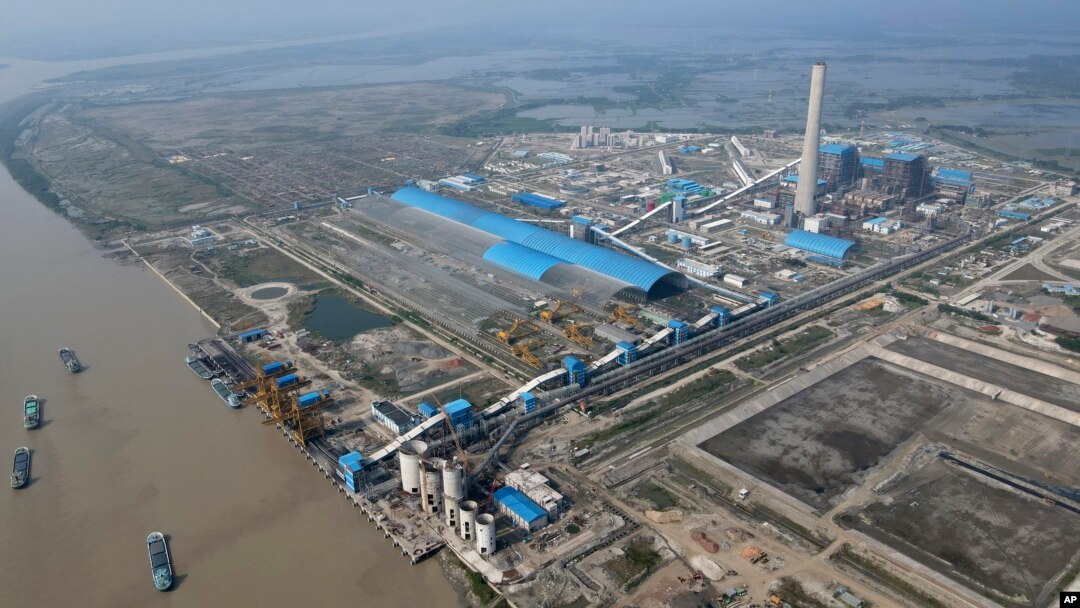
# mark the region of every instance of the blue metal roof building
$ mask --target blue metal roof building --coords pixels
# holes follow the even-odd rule
[[[882,172],[884,169],[884,159],[869,157],[861,157],[859,161],[862,168],[867,171]]]
[[[793,174],[783,178],[783,181],[790,183],[797,184],[799,180],[799,174]],[[817,183],[819,187],[820,187],[826,184],[826,180],[818,178]]]
[[[639,297],[647,297],[653,289],[662,284],[685,288],[687,281],[682,274],[654,263],[591,244],[535,225],[520,221],[443,196],[414,187],[405,187],[395,192],[391,198],[398,202],[483,231],[502,238],[504,242],[493,245],[482,255],[487,261],[522,275],[539,280],[545,273],[558,264],[577,265],[615,279],[640,292]]]
[[[842,144],[826,144],[819,147],[819,152],[827,154],[841,155],[854,153],[857,149],[855,146]]]
[[[555,199],[531,193],[521,192],[511,197],[513,201],[549,210],[557,209],[565,205],[563,202]]]
[[[915,155],[903,153],[894,153],[886,156],[886,159],[904,162],[910,162],[914,161],[918,157]]]
[[[443,408],[448,416],[452,425],[456,427],[472,423],[472,405],[466,399],[458,399],[446,404]]]
[[[801,230],[794,230],[786,238],[784,244],[790,247],[837,259],[843,259],[848,252],[856,243],[847,240]]]
[[[513,519],[517,525],[531,531],[546,525],[548,520],[547,512],[524,494],[515,488],[504,486],[494,492],[493,497],[501,511]]]

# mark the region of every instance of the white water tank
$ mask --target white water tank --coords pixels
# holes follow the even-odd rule
[[[446,496],[458,499],[459,501],[464,498],[463,471],[461,464],[450,462],[446,462],[442,472],[442,479],[443,491]]]
[[[476,537],[476,522],[478,511],[478,504],[474,501],[465,501],[460,503],[459,510],[460,523],[459,524],[459,534],[462,539],[468,541],[473,541]]]
[[[482,555],[489,555],[494,553],[496,548],[496,541],[494,517],[490,514],[485,513],[476,516],[476,547],[478,552]]]
[[[402,480],[402,489],[409,494],[419,494],[421,487],[421,459],[427,449],[427,444],[421,441],[413,440],[402,445],[398,450],[400,471]]]
[[[421,495],[423,512],[431,514],[440,512],[443,496],[440,470],[423,467],[423,472],[421,478]]]
[[[459,500],[447,494],[444,494],[444,509],[443,511],[445,524],[452,529],[457,528],[459,519]]]

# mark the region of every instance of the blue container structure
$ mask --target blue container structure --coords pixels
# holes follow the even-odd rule
[[[548,521],[548,513],[541,507],[519,490],[508,486],[504,486],[494,492],[492,496],[502,512],[511,518],[517,526],[531,531],[544,526]]]
[[[636,345],[627,341],[620,341],[616,344],[616,348],[620,351],[617,357],[617,363],[621,365],[626,365],[636,360],[638,353]]]
[[[541,208],[547,210],[555,210],[565,205],[562,201],[539,195],[530,193],[522,192],[511,197],[513,201]]]
[[[267,330],[263,328],[258,328],[240,334],[239,339],[244,343],[248,343],[258,341],[267,335]]]
[[[472,406],[466,399],[459,399],[446,404],[443,409],[449,418],[451,425],[455,427],[464,426],[469,426],[472,422]]]
[[[426,402],[422,402],[419,406],[418,409],[421,416],[426,419],[430,418],[438,413],[438,409]]]
[[[278,373],[287,369],[291,369],[294,365],[290,359],[285,361],[276,361],[263,365],[261,369],[263,375],[270,375]]]
[[[363,460],[362,456],[359,452],[353,451],[339,457],[338,464],[337,475],[351,492],[357,493],[361,486],[361,477],[363,470]]]
[[[585,386],[587,380],[586,375],[585,364],[578,358],[571,356],[563,357],[563,367],[567,370],[568,378],[568,383],[572,384],[576,384],[580,386]]]
[[[763,301],[766,308],[776,304],[780,302],[780,296],[777,294],[769,292],[761,292],[759,294]]]
[[[278,389],[282,389],[297,383],[299,382],[299,377],[296,373],[292,373],[281,377],[276,380],[276,385]]]
[[[682,246],[687,249],[691,248],[693,243],[692,239],[693,238],[689,236],[685,236],[682,240]]]
[[[668,242],[672,244],[674,244],[678,242],[679,238],[678,234],[674,232],[672,232],[668,234]]]
[[[522,404],[522,411],[526,414],[533,412],[538,407],[538,400],[531,392],[523,392],[520,396]]]
[[[731,321],[732,311],[726,307],[718,305],[711,307],[710,311],[717,315],[715,321],[717,327],[722,327]]]
[[[670,320],[667,326],[672,329],[671,338],[673,344],[677,344],[681,343],[687,339],[689,335],[689,325],[679,320]]]
[[[695,181],[691,180],[673,178],[668,180],[667,181],[667,187],[669,190],[693,194],[699,193],[705,188]]]
[[[997,212],[999,216],[1010,219],[1014,219],[1022,221],[1026,221],[1030,220],[1032,216],[1030,214],[1024,213],[1009,209],[1002,209]]]
[[[302,409],[315,405],[329,399],[331,395],[330,391],[313,391],[300,396],[298,399],[298,407]]]

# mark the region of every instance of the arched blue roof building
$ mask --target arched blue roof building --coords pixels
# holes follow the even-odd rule
[[[539,281],[544,274],[559,264],[577,265],[615,279],[642,292],[641,297],[655,295],[655,290],[663,285],[685,288],[688,283],[684,275],[660,265],[588,243],[529,223],[520,221],[437,194],[413,187],[406,187],[395,192],[391,197],[395,201],[489,233],[505,240],[491,246],[483,255],[484,260]]]
[[[839,259],[843,259],[855,243],[852,241],[801,230],[794,230],[786,237],[784,245],[817,254]]]

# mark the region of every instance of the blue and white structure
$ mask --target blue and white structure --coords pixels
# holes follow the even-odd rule
[[[784,245],[811,253],[841,260],[845,258],[856,243],[852,241],[801,230],[794,230],[785,238]]]
[[[584,363],[576,357],[568,356],[563,358],[563,366],[566,371],[568,384],[576,384],[580,386],[584,386],[587,380],[586,375],[586,371]]]

